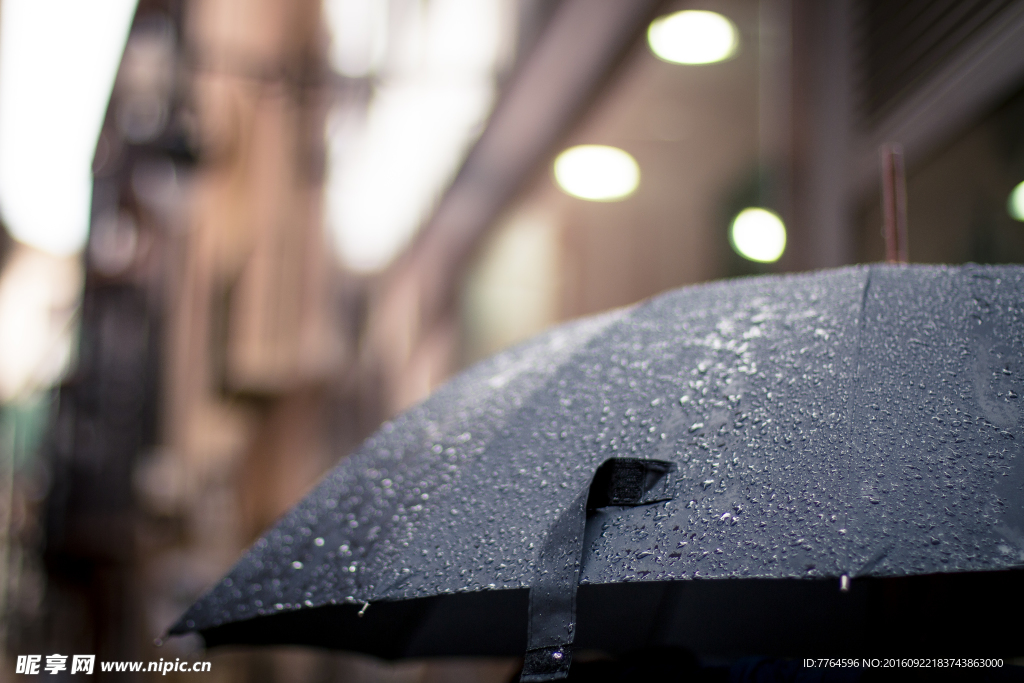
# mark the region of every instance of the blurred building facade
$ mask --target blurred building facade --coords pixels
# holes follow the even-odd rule
[[[367,116],[392,71],[342,72],[331,56],[341,38],[321,0],[140,0],[94,162],[95,185],[76,361],[55,396],[38,457],[46,474],[16,485],[10,450],[4,563],[21,552],[23,586],[37,583],[38,600],[22,600],[7,571],[7,652],[91,652],[106,660],[194,656],[196,642],[151,643],[282,513],[383,421],[413,404],[462,367],[557,322],[642,300],[670,288],[722,277],[838,266],[883,257],[877,145],[897,141],[906,149],[912,262],[1024,262],[1024,226],[1006,213],[1006,198],[1024,173],[1024,2],[1004,0],[709,0],[698,2],[639,0],[507,0],[498,15],[504,27],[490,67],[496,93],[486,121],[463,146],[404,248],[370,272],[346,265],[328,228],[333,156],[331,129],[344,116]],[[387,667],[366,661],[290,652],[217,655],[214,675],[223,680],[441,680],[456,673],[467,680],[506,680],[516,662]],[[651,54],[644,37],[651,19],[681,9],[712,10],[732,20],[740,43],[732,59],[707,65],[670,65]],[[638,190],[620,202],[585,202],[559,190],[550,166],[557,152],[575,144],[607,144],[629,151],[642,169]],[[728,222],[747,205],[772,208],[788,226],[788,249],[778,264],[742,260],[728,245]],[[380,1],[392,45],[402,45],[399,18],[445,1]]]

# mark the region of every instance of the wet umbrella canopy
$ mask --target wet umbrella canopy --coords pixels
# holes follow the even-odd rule
[[[208,643],[308,643],[389,657],[528,653],[525,676],[537,681],[563,676],[573,647],[615,651],[655,644],[736,653],[755,648],[806,657],[807,649],[873,641],[865,632],[890,633],[880,615],[965,645],[987,628],[964,609],[1005,609],[1021,602],[1017,570],[1024,565],[1024,456],[1020,452],[1024,370],[1024,268],[867,266],[788,277],[752,278],[684,288],[633,307],[562,326],[470,369],[376,433],[250,549],[231,572],[184,615],[171,633],[199,631]],[[925,575],[915,584],[873,578]],[[840,577],[851,577],[852,591],[840,593]]]

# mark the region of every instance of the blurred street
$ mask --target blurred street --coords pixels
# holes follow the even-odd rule
[[[1024,0],[95,0],[0,0],[0,681],[13,680],[18,655],[91,654],[104,661],[209,660],[210,673],[166,673],[166,680],[268,683],[510,681],[523,662],[513,657],[387,663],[366,656],[295,647],[204,650],[198,636],[164,638],[168,629],[281,516],[372,433],[469,366],[561,322],[638,302],[673,288],[730,277],[808,271],[886,259],[885,226],[904,220],[911,263],[1024,263]],[[888,218],[879,148],[898,149],[906,203]],[[156,674],[96,671],[97,680],[146,681]]]

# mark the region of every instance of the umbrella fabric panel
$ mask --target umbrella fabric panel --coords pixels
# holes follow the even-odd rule
[[[625,451],[677,462],[677,498],[661,506],[617,511],[590,519],[590,527],[602,527],[584,561],[583,582],[687,578],[836,576],[841,572],[845,555],[840,520],[842,514],[840,454],[849,432],[847,413],[866,269],[860,268],[786,278],[754,278],[679,291],[652,301],[612,331],[611,349],[588,345],[590,373],[604,376],[579,381],[598,390],[589,398],[612,422],[594,443],[604,458]]]
[[[528,527],[499,524],[488,510],[493,489],[504,487],[483,467],[473,474],[473,488],[466,488],[466,463],[477,460],[507,419],[555,374],[564,359],[623,314],[615,312],[559,328],[475,366],[438,390],[427,401],[386,424],[343,463],[329,473],[312,492],[251,547],[229,574],[183,616],[171,632],[185,632],[235,620],[336,603],[359,603],[489,588],[494,579],[475,585],[461,572],[462,568],[487,564],[504,570],[501,587],[524,587],[528,581],[529,553],[520,551],[545,532],[539,517]],[[461,490],[453,487],[457,478],[463,482]]]
[[[463,591],[531,584],[530,570],[550,528],[608,458],[627,456],[676,461],[681,472],[674,502],[621,511],[622,524],[609,530],[589,553],[583,582],[597,583],[706,576],[808,576],[833,574],[841,558],[832,539],[840,537],[830,514],[820,518],[822,505],[837,509],[836,473],[839,461],[832,434],[845,419],[846,397],[866,269],[783,278],[757,278],[679,290],[632,309],[577,349],[519,409],[508,413],[505,425],[476,457],[461,464],[448,499],[458,512],[465,497],[475,502],[461,515],[433,520],[419,532],[419,547],[444,548],[446,560],[464,577]],[[426,570],[410,564],[410,579],[396,599],[435,593],[438,575],[451,569]],[[726,546],[743,545],[747,555],[739,561],[709,555]],[[748,504],[754,524],[730,523]],[[673,556],[684,542],[697,544],[693,554]]]
[[[1010,568],[1024,563],[1024,467],[1019,444],[1024,371],[1024,299],[1020,267],[915,268],[918,277],[911,281],[903,268],[874,268],[866,294],[852,437],[855,447],[847,467],[851,575],[892,575]]]
[[[564,328],[474,368],[445,387],[419,407],[384,427],[261,540],[214,592],[187,614],[183,626],[199,628],[232,619],[330,603],[404,599],[453,592],[529,586],[534,559],[550,526],[608,456],[631,455],[679,460],[684,486],[670,511],[680,520],[655,532],[642,520],[628,536],[614,538],[614,548],[594,547],[595,557],[628,559],[601,572],[588,562],[584,582],[700,576],[801,576],[831,573],[837,563],[829,516],[819,517],[821,505],[833,505],[836,460],[832,443],[845,413],[843,400],[866,269],[850,269],[831,273],[719,283],[672,292],[639,307]],[[740,543],[748,553],[741,561],[726,562],[715,552]],[[667,509],[656,507],[626,512],[653,521]],[[806,499],[805,486],[821,487],[820,494]],[[830,405],[814,403],[812,388]],[[809,471],[820,477],[791,477]]]

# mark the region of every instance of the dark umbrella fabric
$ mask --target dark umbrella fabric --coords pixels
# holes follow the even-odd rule
[[[209,645],[232,643],[306,643],[391,657],[520,653],[538,648],[540,586],[554,573],[572,583],[568,642],[613,652],[653,645],[716,649],[733,634],[734,652],[743,649],[739,625],[758,634],[748,646],[781,649],[799,634],[816,647],[846,637],[853,622],[885,632],[886,625],[869,623],[908,593],[900,577],[925,576],[910,588],[920,618],[965,606],[935,608],[937,594],[951,599],[957,583],[936,583],[944,575],[990,571],[989,592],[1020,603],[1017,570],[1024,564],[1024,466],[1019,446],[1024,388],[1024,269],[1017,267],[941,267],[872,265],[793,276],[751,278],[683,288],[632,307],[565,325],[476,365],[382,428],[257,542],[222,581],[187,611],[171,633],[200,632]],[[594,474],[607,462],[664,462],[632,504],[594,503]],[[853,590],[840,594],[839,577],[851,577]],[[562,554],[550,543],[563,535]]]

